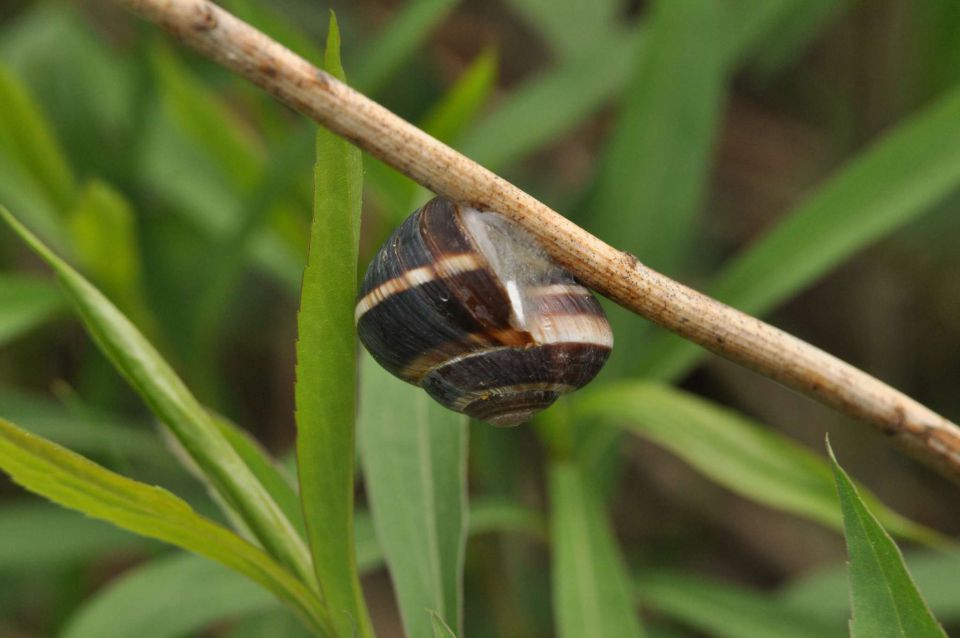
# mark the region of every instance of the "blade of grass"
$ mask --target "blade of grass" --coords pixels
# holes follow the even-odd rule
[[[946,638],[946,634],[933,616],[906,568],[900,550],[859,496],[858,490],[839,464],[828,441],[827,447],[831,462],[842,512],[849,557],[850,588],[853,611],[850,628],[851,638]]]
[[[321,632],[327,629],[327,612],[313,593],[264,553],[226,529],[196,514],[186,503],[163,489],[142,484],[109,471],[76,454],[28,433],[0,419],[0,467],[18,484],[61,505],[107,521],[132,532],[169,543],[219,562],[247,576],[293,607],[306,622]]]
[[[584,221],[588,230],[601,237],[616,237],[618,248],[642,257],[644,263],[665,273],[682,272],[699,225],[698,220],[712,158],[712,151],[725,91],[726,72],[716,51],[721,41],[719,8],[715,0],[661,0],[652,4],[644,38],[635,58],[636,67],[626,93],[615,130],[606,145]],[[635,315],[615,307],[609,314],[619,341],[608,366],[608,373],[626,372],[649,335],[649,329],[637,330]]]
[[[853,159],[765,236],[725,266],[708,291],[715,297],[751,315],[763,315],[866,246],[886,236],[925,212],[960,187],[960,90],[954,90],[930,107],[914,115]],[[678,379],[691,370],[704,356],[704,351],[689,342],[660,332],[637,357],[634,370],[639,374],[665,381]]]
[[[99,556],[123,554],[137,555],[153,548],[145,539],[105,523],[47,503],[31,500],[7,501],[0,508],[0,572],[6,576],[34,574],[82,565]]]
[[[779,638],[840,638],[846,635],[842,624],[827,622],[816,616],[811,616],[789,608],[773,596],[687,574],[668,572],[649,572],[642,575],[637,581],[637,593],[642,606],[718,638],[768,638],[772,636]]]
[[[441,616],[434,610],[429,610],[430,618],[431,618],[434,638],[456,638],[456,635],[452,629],[446,624]]]
[[[191,141],[205,150],[216,166],[235,184],[247,189],[254,184],[263,167],[264,150],[258,138],[217,95],[200,83],[167,45],[158,41],[151,51],[151,60],[160,83],[161,94],[177,122],[189,135]]]
[[[554,54],[560,58],[575,58],[591,48],[597,43],[609,36],[614,29],[615,21],[621,9],[621,3],[616,0],[595,0],[591,2],[583,2],[579,0],[508,0],[509,6],[523,17],[544,39]]]
[[[9,154],[8,148],[0,144],[0,198],[21,212],[26,223],[52,245],[60,249],[69,245],[67,228],[55,203],[50,199],[43,186],[28,170]]]
[[[493,50],[488,50],[476,58],[450,89],[419,124],[421,128],[443,142],[454,145],[474,119],[478,110],[486,103],[496,84],[497,57]],[[427,191],[405,176],[372,157],[367,156],[366,168],[368,181],[377,196],[383,200],[383,204],[397,224],[431,195]]]
[[[0,146],[5,146],[11,154],[43,184],[51,200],[61,209],[68,207],[76,191],[76,181],[68,162],[43,113],[26,88],[4,63],[0,63],[0,104],[4,105],[0,116]]]
[[[405,630],[408,636],[428,636],[432,634],[432,624],[426,609],[436,609],[450,627],[460,628],[462,620],[462,574],[466,532],[466,454],[468,433],[465,418],[440,406],[419,389],[393,378],[369,357],[364,356],[361,365],[360,442],[366,488],[377,536],[383,549],[397,596]]]
[[[157,453],[162,445],[155,432],[142,428],[140,423],[132,423],[110,413],[86,408],[83,414],[79,414],[45,397],[31,393],[0,386],[0,416],[18,424],[37,435],[84,454],[104,458],[118,457],[138,463],[148,463],[168,469],[172,467],[171,456]]]
[[[549,484],[553,603],[557,635],[563,638],[589,636],[599,638],[614,638],[640,637],[642,632],[622,559],[598,498],[593,492],[574,461],[554,460],[549,467]]]
[[[530,80],[504,98],[491,113],[479,121],[465,137],[462,144],[462,152],[476,161],[494,170],[512,162],[557,138],[594,111],[624,86],[627,79],[639,40],[639,31],[616,32],[578,59],[559,66]]]
[[[250,469],[301,535],[306,539],[306,530],[299,496],[290,480],[276,461],[250,434],[221,415],[211,414],[213,422]]]
[[[64,309],[64,299],[62,293],[48,281],[33,276],[13,275],[0,275],[0,345],[4,345],[50,320]]]
[[[926,550],[907,552],[905,558],[910,573],[918,585],[935,616],[948,625],[960,622],[960,600],[955,593],[960,590],[960,553],[955,549],[949,552]],[[837,564],[804,576],[790,583],[779,592],[779,598],[786,605],[808,615],[815,615],[827,621],[843,622],[850,618],[850,599],[848,593],[848,574],[846,564]]]
[[[308,263],[304,272],[298,322],[296,389],[297,453],[301,498],[316,575],[340,635],[373,636],[373,631],[363,597],[356,565],[353,529],[354,460],[355,452],[356,342],[353,309],[356,293],[358,249],[363,175],[360,151],[324,128],[316,134],[315,199]],[[326,70],[343,80],[344,75],[340,60],[340,36],[335,16],[331,14],[325,59]]]
[[[172,638],[198,634],[215,622],[250,615],[283,611],[280,603],[237,573],[196,555],[167,556],[135,568],[97,592],[77,609],[68,620],[62,638]],[[140,548],[145,544],[138,537],[118,531],[113,534],[104,533],[115,529],[44,504],[43,516],[34,516],[28,510],[26,518],[39,518],[36,524],[12,521],[11,534],[0,524],[0,541],[6,538],[16,539],[15,532],[43,525],[43,529],[60,530],[59,521],[76,520],[84,523],[76,537],[60,539],[61,547],[49,546],[58,539],[52,533],[24,558],[14,555],[22,543],[0,544],[0,568],[8,565],[29,567],[28,558],[47,560],[51,555],[60,562],[110,547],[106,541],[118,542],[126,538]],[[546,526],[539,514],[518,504],[500,501],[475,504],[471,509],[471,534],[490,532],[523,533],[539,539],[545,539]],[[369,573],[383,566],[383,557],[367,512],[357,512],[355,531],[361,572]],[[90,524],[95,526],[100,535],[95,536]],[[15,508],[11,516],[27,508]],[[3,548],[10,546],[9,557]],[[74,529],[68,524],[61,529]],[[6,519],[0,508],[0,518]]]
[[[697,228],[696,217],[702,201],[725,86],[723,70],[715,53],[719,39],[719,11],[715,0],[663,0],[653,3],[644,41],[635,59],[636,67],[615,129],[607,144],[590,206],[589,230],[602,237],[617,237],[619,248],[638,255],[651,267],[668,272],[678,270]]]
[[[70,616],[60,638],[174,638],[200,634],[205,628],[218,621],[246,616],[277,607],[277,602],[263,588],[216,563],[192,555],[179,553],[155,559],[123,575],[98,592]]]
[[[421,47],[430,33],[452,10],[460,0],[413,0],[397,13],[377,36],[357,62],[355,71],[351,74],[354,80],[353,84],[363,93],[373,96],[391,78],[396,70],[401,68],[415,51]]]
[[[153,347],[121,313],[95,288],[66,263],[47,248],[4,208],[0,205],[0,216],[54,271],[64,290],[73,302],[88,331],[113,364],[126,378],[159,418],[163,421],[230,506],[238,513],[268,551],[308,583],[314,582],[309,553],[290,522],[233,448],[216,427],[210,417],[176,374]]]
[[[793,62],[802,54],[809,43],[846,10],[850,8],[857,0],[805,0],[801,2],[796,2],[785,12],[776,29],[771,29],[768,35],[759,46],[759,50],[750,65],[752,72],[764,79],[772,78]]]
[[[105,182],[95,179],[85,185],[67,216],[73,252],[82,268],[106,295],[146,333],[155,338],[160,332],[145,299],[139,246],[136,234],[136,220],[131,205],[125,197]]]
[[[790,440],[738,414],[689,393],[664,385],[642,382],[625,382],[586,392],[573,399],[574,412],[579,420],[593,422],[600,420],[616,424],[669,450],[714,481],[742,496],[767,506],[797,515],[837,529],[842,527],[831,471],[825,460]],[[903,517],[881,504],[874,496],[864,492],[872,507],[890,528],[901,537],[934,546],[943,546],[950,541],[939,533]]]

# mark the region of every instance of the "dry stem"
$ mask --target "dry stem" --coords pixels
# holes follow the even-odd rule
[[[204,55],[233,70],[278,98],[436,193],[509,216],[535,235],[558,262],[588,285],[628,309],[724,357],[748,367],[814,399],[870,423],[902,443],[921,460],[960,482],[960,428],[907,396],[854,367],[782,331],[693,290],[641,264],[635,256],[619,251],[583,230],[531,196],[332,77],[207,0],[115,0],[120,4],[156,23]]]

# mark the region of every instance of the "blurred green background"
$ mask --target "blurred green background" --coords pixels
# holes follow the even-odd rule
[[[630,0],[358,0],[337,2],[225,0],[222,4],[316,63],[331,7],[338,13],[350,83],[654,268],[742,307],[859,366],[956,421],[960,415],[960,8],[955,0]],[[292,446],[295,315],[310,212],[314,125],[107,2],[9,1],[0,4],[0,199],[106,292],[161,349],[205,402],[240,423],[282,458]],[[640,574],[639,599],[655,636],[765,635],[735,628],[724,634],[701,616],[746,615],[745,605],[783,619],[786,605],[843,621],[842,537],[831,529],[765,508],[714,483],[670,451],[600,429],[588,436],[610,515],[628,563]],[[174,490],[208,515],[217,516],[202,486],[179,468],[144,408],[83,333],[54,284],[9,232],[0,235],[0,414],[120,472]],[[955,490],[901,454],[873,431],[732,364],[685,349],[642,320],[610,307],[619,346],[596,387],[627,376],[666,380],[748,415],[821,454],[827,431],[845,467],[898,513],[950,535],[960,532]],[[174,552],[32,498],[0,478],[0,637],[66,635],[114,581],[154,566],[139,595],[159,598],[191,581],[163,581],[162,569],[176,560]],[[524,535],[479,534],[468,545],[466,631],[469,636],[548,636],[552,633],[546,550]],[[475,498],[501,496],[543,508],[542,449],[530,428],[499,431],[475,424],[471,430],[471,492]],[[362,254],[370,256],[390,229],[430,195],[368,157]],[[223,589],[222,615],[199,636],[295,635],[261,594]],[[909,544],[910,563],[941,622],[960,627],[960,597],[939,594],[960,591],[960,570]],[[387,577],[381,570],[365,579],[375,624],[385,637],[401,632]],[[199,635],[160,621],[153,636]]]

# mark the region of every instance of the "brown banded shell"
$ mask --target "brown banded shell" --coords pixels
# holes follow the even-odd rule
[[[592,294],[549,258],[533,237],[512,221],[494,212],[481,212],[438,196],[409,217],[387,240],[367,269],[355,310],[359,337],[372,356],[393,375],[424,388],[434,399],[451,409],[500,426],[517,425],[553,403],[559,395],[584,386],[601,370],[612,348],[612,332],[601,307]]]

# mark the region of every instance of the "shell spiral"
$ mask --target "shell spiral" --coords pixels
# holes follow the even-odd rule
[[[355,311],[359,337],[372,356],[393,375],[423,388],[445,407],[500,426],[517,425],[553,403],[560,395],[584,386],[601,370],[612,348],[612,332],[601,307],[592,294],[546,255],[535,239],[519,226],[496,212],[481,212],[438,196],[408,217],[379,250],[364,276]]]

